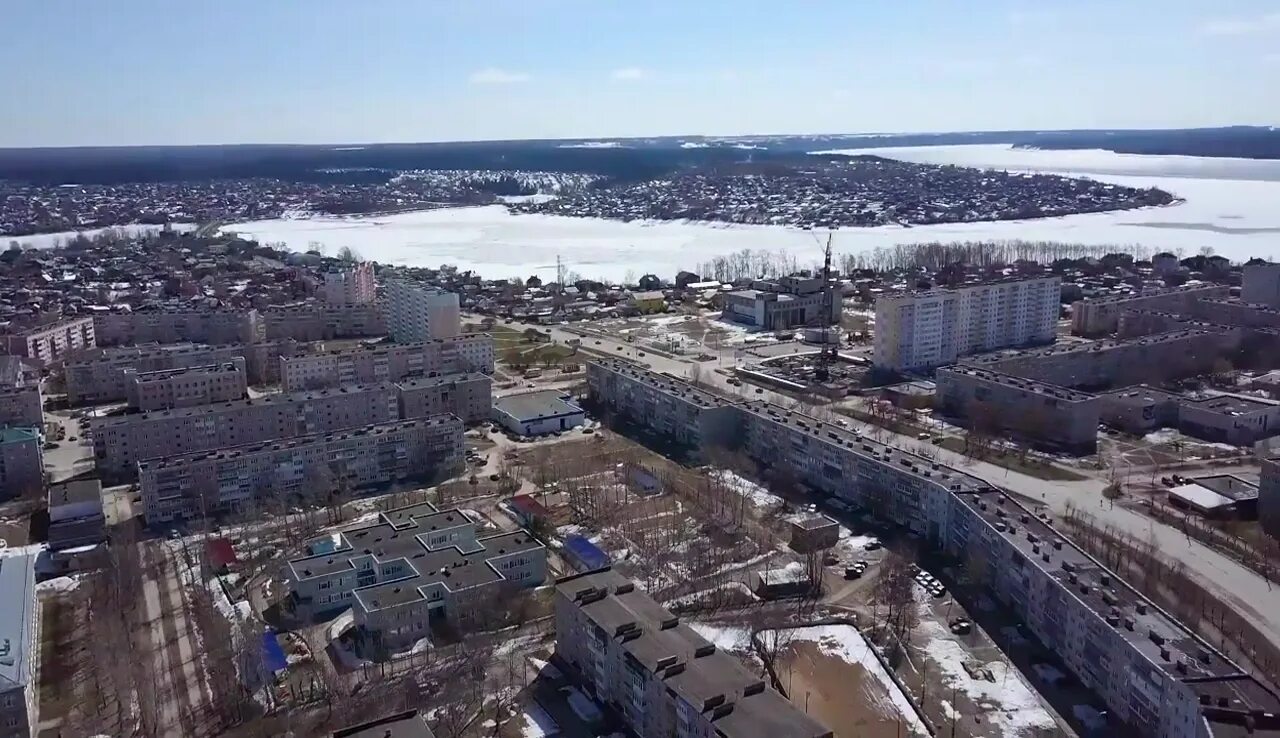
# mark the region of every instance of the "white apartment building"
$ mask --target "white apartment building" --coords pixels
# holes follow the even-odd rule
[[[951,288],[879,297],[876,304],[875,343],[875,365],[897,371],[912,371],[952,363],[959,357],[1009,347],[1051,343],[1055,340],[1057,319],[1060,311],[1061,281],[1057,275],[1031,278],[999,280]]]
[[[0,557],[0,608],[0,738],[32,738],[39,733],[39,691],[37,681],[40,659],[39,615],[34,568],[37,554],[16,554]]]
[[[1247,303],[1255,303],[1267,305],[1273,307],[1280,307],[1280,263],[1263,263],[1247,264],[1243,267],[1240,299]]]
[[[375,302],[377,285],[372,262],[360,262],[340,270],[326,273],[322,291],[326,303],[334,305],[371,304]]]
[[[428,502],[381,512],[376,523],[309,542],[302,557],[291,560],[282,568],[280,579],[288,594],[286,605],[305,618],[351,608],[359,645],[392,652],[404,649],[425,638],[430,639],[435,625],[465,626],[492,605],[493,598],[515,596],[515,591],[542,585],[546,574],[546,549],[524,530],[478,539],[475,523],[461,509],[438,511]]]
[[[390,383],[350,386],[310,392],[283,394],[204,406],[95,418],[91,423],[97,468],[103,476],[130,479],[136,473],[138,462],[146,460],[391,422],[399,419],[397,391]]]
[[[54,324],[29,329],[15,334],[4,336],[7,354],[26,358],[43,365],[64,358],[68,353],[98,345],[93,317],[65,320]]]
[[[450,338],[460,334],[460,320],[458,296],[424,284],[397,279],[388,282],[386,307],[388,331],[395,342],[402,343],[424,341],[440,338]]]
[[[597,701],[615,707],[634,734],[640,738],[830,738],[835,734],[764,683],[762,677],[747,670],[737,658],[720,650],[626,578],[608,568],[558,580],[555,591],[556,653]]]
[[[138,465],[144,517],[149,525],[165,524],[177,519],[197,519],[208,514],[238,511],[251,504],[262,503],[269,498],[284,504],[321,504],[331,490],[324,487],[345,482],[351,491],[408,479],[425,480],[456,470],[462,462],[464,444],[462,423],[455,416],[443,415],[374,425],[333,433],[319,433],[281,440],[235,446],[144,461]]]
[[[189,407],[244,399],[247,394],[248,381],[245,361],[241,356],[232,360],[211,365],[138,373],[126,372],[129,381],[128,396],[129,408],[145,412],[155,410]]]
[[[492,413],[493,402],[490,376],[478,373],[457,373],[437,376],[403,379],[395,384],[399,400],[400,417],[408,419],[444,413],[452,413],[468,424],[478,423],[488,419]]]
[[[695,454],[704,446],[723,445],[735,436],[739,419],[732,403],[716,395],[619,360],[601,359],[587,363],[587,379],[590,399],[600,405],[661,434]]]
[[[935,374],[936,404],[950,416],[963,420],[966,427],[991,434],[1006,430],[1038,445],[1084,455],[1095,452],[1102,401],[1095,395],[974,366],[952,365],[939,368]]]
[[[1123,313],[1134,310],[1150,310],[1192,314],[1198,301],[1204,298],[1228,298],[1230,288],[1225,285],[1197,283],[1173,288],[1153,290],[1136,294],[1113,295],[1076,301],[1072,305],[1072,333],[1080,336],[1095,337],[1114,333],[1118,328],[1120,319]],[[1244,299],[1249,302],[1265,302],[1265,300]]]
[[[401,344],[384,344],[280,358],[281,387],[287,392],[336,386],[343,384],[385,381],[396,382],[406,378],[465,372],[493,373],[494,367],[494,350],[491,335],[480,333],[470,333],[448,338]]]

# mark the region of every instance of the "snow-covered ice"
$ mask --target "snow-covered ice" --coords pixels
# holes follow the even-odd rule
[[[0,247],[7,248],[11,243],[16,242],[22,247],[47,248],[61,245],[80,234],[91,237],[109,229],[105,228],[96,228],[79,231],[69,231],[21,236],[8,236],[0,235]],[[164,226],[158,225],[135,224],[112,227],[112,230],[118,230],[129,234],[152,233],[160,231]],[[170,228],[175,231],[184,232],[195,228],[195,224],[170,224]]]

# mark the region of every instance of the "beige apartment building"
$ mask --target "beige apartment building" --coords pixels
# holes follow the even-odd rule
[[[400,343],[415,342],[457,336],[461,331],[458,295],[420,283],[396,278],[388,283],[386,293],[387,327],[393,341]]]
[[[834,734],[752,673],[734,656],[724,652],[624,577],[608,568],[561,579],[556,583],[554,599],[556,653],[598,702],[614,706],[638,738],[831,738]]]
[[[108,313],[98,315],[93,318],[99,346],[135,345],[151,343],[166,344],[181,343],[232,344],[254,343],[264,338],[262,319],[256,310],[205,309],[195,310],[164,309],[151,311]]]
[[[39,385],[27,385],[19,387],[0,387],[0,427],[10,426],[43,428],[43,399]]]
[[[1122,313],[1132,310],[1149,310],[1193,314],[1196,303],[1203,298],[1228,298],[1230,287],[1223,285],[1198,283],[1179,287],[1162,289],[1131,295],[1118,295],[1080,300],[1072,303],[1072,333],[1079,336],[1096,337],[1116,332]]]
[[[1089,454],[1095,452],[1101,402],[1095,395],[974,366],[952,365],[937,369],[935,376],[937,405],[949,415],[962,420],[967,427],[991,434],[1007,431],[1039,446],[1063,450],[1076,454]]]
[[[385,335],[387,331],[386,322],[379,307],[375,303],[341,305],[313,304],[293,305],[267,308],[262,314],[265,337],[272,340],[291,339],[304,342],[348,338],[359,338]]]
[[[478,373],[458,373],[432,377],[421,377],[402,380],[395,384],[399,399],[400,416],[407,419],[434,415],[442,413],[452,413],[468,424],[477,423],[491,418],[493,403],[490,376]]]
[[[218,346],[194,345],[101,348],[99,354],[66,365],[64,374],[68,401],[70,405],[100,404],[127,400],[133,375],[159,371],[217,364],[242,359],[245,363],[249,384],[272,384],[278,382],[281,356],[293,356],[298,350],[297,342],[290,340]]]
[[[399,419],[397,390],[390,382],[297,393],[283,394],[203,406],[113,416],[94,419],[91,424],[97,467],[102,476],[129,479],[136,474],[138,462],[158,458],[391,422]]]
[[[599,359],[587,363],[587,380],[590,398],[599,408],[617,413],[657,432],[684,448],[687,452],[697,455],[704,447],[724,445],[736,435],[740,419],[731,401],[689,385],[646,370],[631,363],[614,359]]]
[[[327,272],[322,290],[325,302],[330,305],[342,305],[371,304],[375,302],[377,285],[372,262],[361,262],[336,271]]]
[[[324,504],[328,494],[341,483],[352,491],[407,480],[427,480],[455,471],[462,462],[464,444],[462,423],[454,416],[438,416],[385,423],[331,433],[321,433],[154,459],[139,463],[138,469],[144,516],[149,525],[166,524],[179,519],[197,519],[208,514],[236,512],[254,504]]]
[[[244,399],[247,394],[248,383],[245,362],[241,356],[232,360],[212,365],[129,374],[130,384],[128,391],[129,408],[144,412],[156,410],[190,407]]]
[[[396,382],[406,378],[463,372],[492,373],[494,368],[493,340],[488,334],[472,333],[449,338],[402,344],[383,344],[287,357],[280,359],[281,388],[287,392],[336,386],[343,384],[385,381]]]
[[[30,329],[3,337],[7,354],[23,357],[43,365],[63,359],[69,353],[98,345],[94,321],[92,317],[86,317],[61,321],[57,323]]]
[[[289,594],[285,604],[305,618],[349,608],[353,613],[358,647],[387,652],[403,650],[423,639],[431,639],[437,626],[465,627],[493,608],[494,600],[522,596],[517,592],[543,584],[546,574],[546,548],[524,530],[479,538],[475,522],[459,509],[439,511],[427,502],[380,513],[377,522],[310,542],[301,557],[291,560],[282,569],[280,579]]]
[[[1061,279],[1055,275],[1029,278],[1011,278],[948,288],[881,296],[876,300],[875,349],[875,366],[899,371],[919,370],[956,362],[959,357],[1011,347],[1052,343],[1056,336],[1056,325],[1061,306]]]

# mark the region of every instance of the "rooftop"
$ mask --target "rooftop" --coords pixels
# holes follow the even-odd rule
[[[1195,337],[1213,335],[1215,331],[1196,328],[1189,328],[1160,333],[1129,339],[1102,339],[1094,341],[1079,341],[1067,343],[1059,343],[1041,348],[1007,351],[988,354],[965,358],[965,365],[998,365],[1007,361],[1077,354],[1099,353],[1111,350],[1143,347]]]
[[[1263,412],[1273,410],[1280,406],[1280,402],[1239,395],[1225,394],[1199,399],[1188,399],[1183,401],[1202,410],[1230,416],[1237,416],[1257,412]]]
[[[1193,293],[1201,291],[1223,291],[1230,289],[1225,285],[1211,283],[1195,282],[1176,287],[1149,290],[1137,293],[1104,296],[1080,301],[1090,305],[1098,305],[1125,302],[1130,300],[1184,293]]]
[[[939,377],[945,373],[960,374],[993,383],[1016,388],[1027,392],[1068,402],[1083,402],[1095,399],[1095,395],[1060,386],[1023,378],[975,366],[958,364],[938,368]]]
[[[257,406],[286,405],[349,395],[376,392],[386,392],[389,397],[394,397],[395,386],[388,382],[369,384],[347,385],[333,388],[270,395],[249,399],[189,407],[120,415],[93,419],[92,424],[94,429],[105,428],[137,422],[172,417],[189,417],[213,414]]]
[[[482,381],[487,382],[491,381],[487,375],[474,372],[460,372],[458,373],[449,373],[433,376],[405,378],[395,382],[395,387],[407,389],[414,389],[441,386],[461,382]]]
[[[569,395],[557,389],[544,391],[504,396],[494,400],[494,408],[520,421],[525,421],[581,413],[582,409],[566,399]]]
[[[242,372],[243,368],[240,363],[233,361],[229,361],[208,365],[159,370],[132,374],[136,382],[143,383],[154,381],[161,381],[175,377],[187,375],[233,373]]]
[[[50,484],[48,494],[48,507],[90,502],[101,502],[101,482],[97,479],[82,479],[78,480]]]
[[[332,733],[332,738],[435,738],[423,717],[415,710],[411,710],[338,730]]]
[[[0,444],[30,442],[38,442],[39,436],[37,429],[32,428],[10,427],[0,428]]]
[[[0,557],[0,592],[5,593],[0,599],[0,692],[28,684],[33,676],[34,646],[32,642],[36,604],[34,567],[36,556],[32,554],[14,554]]]

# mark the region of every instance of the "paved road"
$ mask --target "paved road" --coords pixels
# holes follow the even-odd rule
[[[1188,573],[1220,599],[1238,611],[1274,644],[1280,647],[1280,587],[1266,580],[1252,570],[1171,528],[1131,510],[1105,502],[1101,494],[1106,482],[1096,478],[1074,481],[1047,481],[988,463],[973,461],[953,452],[933,447],[934,458],[1045,506],[1053,514],[1062,515],[1072,506],[1089,511],[1099,521],[1142,540],[1154,540],[1158,550],[1168,557],[1182,562]],[[731,367],[733,356],[723,356],[712,362],[668,358],[628,343],[597,335],[582,336],[576,326],[531,326],[512,324],[513,328],[535,327],[550,334],[553,341],[564,342],[579,338],[585,348],[649,364],[651,369],[687,377],[697,370],[699,381],[731,395],[747,395],[791,405],[795,399],[766,389],[758,393],[754,387],[737,388],[728,384],[728,377],[714,371],[718,366]],[[921,444],[916,438],[879,429],[881,439],[907,449],[914,449]],[[852,426],[870,430],[871,425],[846,419]]]

